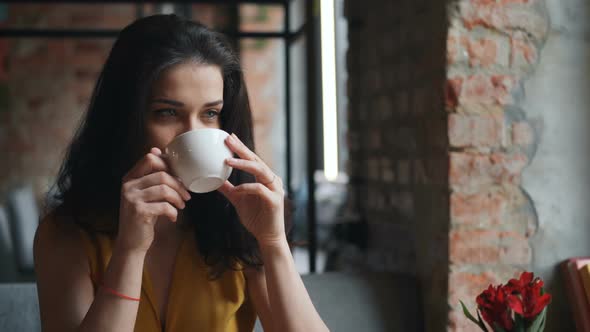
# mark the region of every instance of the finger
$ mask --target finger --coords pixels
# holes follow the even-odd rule
[[[146,189],[142,190],[140,195],[142,200],[146,202],[167,202],[173,204],[176,208],[180,209],[184,209],[186,205],[183,199],[178,192],[166,185],[162,184],[160,185],[153,186]]]
[[[168,167],[162,158],[161,158],[155,154],[150,152],[137,162],[133,168],[125,175],[124,179],[126,180],[139,178],[146,175],[159,171],[168,171]]]
[[[230,182],[226,180],[223,185],[220,188],[216,189],[221,193],[233,204],[234,204],[235,200],[235,195],[233,191],[234,191],[235,187]]]
[[[247,160],[243,159],[231,158],[227,158],[226,162],[229,166],[245,171],[255,176],[260,183],[267,185],[272,185],[276,176],[276,175],[269,170],[266,166],[256,161]]]
[[[163,184],[167,185],[177,191],[185,200],[189,200],[191,198],[190,194],[187,190],[182,182],[168,173],[163,171],[153,173],[145,176],[137,180],[137,188],[141,190],[151,187],[156,185]]]
[[[268,199],[271,197],[272,191],[268,188],[262,184],[258,183],[247,183],[235,187],[232,192],[236,195],[241,195],[245,194],[252,195],[262,196]]]
[[[232,134],[226,138],[226,141],[231,150],[237,154],[240,158],[248,160],[258,160],[261,162],[263,161],[242,142],[235,134]]]
[[[147,208],[152,215],[157,216],[164,216],[168,217],[171,221],[176,222],[177,220],[178,215],[178,211],[174,206],[169,203],[165,202],[159,202],[155,203],[151,203],[147,205]]]

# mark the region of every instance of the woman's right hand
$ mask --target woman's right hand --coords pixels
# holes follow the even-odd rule
[[[154,238],[154,226],[160,216],[165,217],[172,222],[176,222],[178,214],[178,209],[184,209],[185,203],[191,196],[180,181],[168,173],[168,167],[161,156],[161,151],[157,148],[152,148],[150,152],[137,162],[134,166],[124,177],[122,185],[119,218],[119,230],[116,242],[116,246],[121,250],[147,252]]]

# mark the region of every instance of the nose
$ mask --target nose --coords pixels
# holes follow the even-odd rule
[[[197,114],[192,114],[186,119],[184,127],[185,131],[189,131],[198,129],[202,129],[206,128],[206,126],[199,118]]]

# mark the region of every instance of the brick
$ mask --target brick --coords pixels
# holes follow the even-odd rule
[[[374,158],[370,158],[367,163],[368,173],[368,178],[374,180],[378,180],[379,178],[379,162],[378,160]]]
[[[512,143],[513,145],[525,147],[531,145],[534,141],[535,137],[534,132],[531,126],[526,122],[518,122],[512,125]]]
[[[453,34],[449,33],[449,37],[447,39],[447,64],[451,65],[457,63],[464,62],[462,61],[467,61],[468,57],[467,51],[463,47],[463,43],[460,42],[460,38],[459,34]]]
[[[395,110],[396,114],[400,115],[407,114],[409,111],[409,96],[407,91],[399,91],[395,93],[394,98],[394,102]]]
[[[390,118],[395,111],[392,106],[392,102],[390,97],[385,95],[379,97],[377,102],[378,104],[377,108],[379,112],[380,118],[380,120],[386,120]]]
[[[413,164],[414,176],[413,182],[417,185],[425,185],[433,181],[431,181],[425,165],[426,161],[422,160],[414,160]]]
[[[447,61],[448,65],[467,63],[472,67],[488,68],[495,65],[505,67],[509,65],[511,47],[509,37],[490,31],[484,36],[466,33],[455,28],[451,27],[447,39]]]
[[[472,29],[477,26],[482,26],[487,28],[491,28],[510,33],[517,30],[522,30],[530,34],[537,40],[543,40],[547,35],[549,27],[548,19],[546,14],[541,12],[537,6],[524,6],[514,1],[504,1],[504,3],[491,2],[484,2],[464,1],[459,4],[459,12],[464,24],[468,29]]]
[[[67,26],[74,28],[75,27],[81,27],[85,28],[89,27],[98,28],[123,28],[135,19],[135,13],[134,8],[130,5],[100,5],[102,6],[90,5],[95,8],[81,8],[69,12],[69,22]]]
[[[455,229],[450,232],[449,249],[449,260],[454,264],[520,264],[525,265],[530,263],[532,258],[532,250],[527,238],[523,235],[515,232],[500,231],[492,230],[459,230]]]
[[[460,272],[451,271],[449,278],[449,301],[452,306],[460,307],[459,300],[463,301],[469,309],[473,310],[476,304],[475,299],[478,295],[490,285],[496,285],[505,283],[505,281],[498,277],[493,271],[477,272],[462,271]]]
[[[452,264],[498,264],[500,257],[499,238],[497,232],[487,231],[451,231],[449,237],[449,259]]]
[[[92,68],[96,70],[100,70],[107,58],[106,53],[89,53],[86,52],[82,53],[75,53],[69,58],[69,62],[72,67],[77,68]]]
[[[445,102],[446,106],[450,108],[454,108],[458,106],[459,102],[459,98],[462,91],[463,79],[459,77],[455,77],[447,80],[445,86]]]
[[[504,121],[502,113],[483,114],[458,114],[454,113],[449,115],[448,123],[449,137],[449,142],[452,147],[494,147],[501,146],[504,129]]]
[[[399,184],[410,184],[411,178],[411,165],[409,160],[399,160],[397,164],[397,170],[398,178],[397,180]]]
[[[476,104],[477,105],[507,105],[512,103],[513,99],[511,94],[512,90],[516,85],[517,81],[514,77],[505,75],[492,75],[478,74],[468,76],[464,79],[458,101],[459,104],[470,105]],[[452,78],[456,80],[458,78]]]
[[[485,154],[479,154],[463,152],[450,152],[450,158],[449,181],[452,187],[463,192],[476,192],[480,189],[495,184],[519,184],[521,179],[521,174],[528,161],[526,156],[520,153],[508,154],[501,153]]]
[[[390,197],[390,202],[391,206],[397,210],[401,214],[407,218],[412,218],[414,215],[414,200],[412,194],[409,192],[393,192]]]
[[[395,78],[395,83],[398,86],[405,87],[409,86],[411,77],[415,74],[415,70],[410,62],[403,59],[401,62],[394,65],[394,73],[396,73]]]
[[[511,92],[517,83],[517,79],[515,77],[506,75],[491,75],[491,81],[494,88],[495,96],[498,103],[503,105],[508,103],[512,101]]]
[[[388,158],[382,158],[381,161],[381,172],[382,180],[387,183],[392,183],[395,179],[395,174],[392,161]]]
[[[499,191],[489,191],[472,194],[467,194],[452,192],[450,199],[451,223],[455,225],[465,225],[473,227],[486,228],[499,225],[502,221],[507,207],[509,199],[506,194]]]
[[[508,66],[509,62],[509,55],[510,49],[508,43],[508,37],[493,35],[492,36],[479,38],[465,38],[466,47],[469,57],[469,62],[472,67],[490,67],[493,65]]]
[[[399,127],[387,134],[389,148],[410,153],[414,153],[417,147],[416,136],[416,129],[412,128],[404,127]]]
[[[358,151],[360,148],[360,136],[358,132],[353,132],[349,130],[346,137],[347,139],[347,145],[351,151]]]
[[[538,51],[537,47],[533,41],[525,34],[520,32],[514,34],[511,38],[511,54],[510,65],[512,68],[519,69],[527,71],[531,69],[533,65],[537,62],[538,58]]]
[[[373,131],[368,134],[369,141],[369,145],[368,148],[371,149],[379,149],[381,146],[381,133],[378,131]]]
[[[68,64],[68,61],[71,56],[72,52],[72,43],[68,41],[64,40],[51,40],[47,42],[47,55],[51,58],[54,63],[59,64]]]

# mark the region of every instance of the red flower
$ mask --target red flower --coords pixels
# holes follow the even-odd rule
[[[484,320],[492,327],[494,326],[494,322],[498,324],[506,330],[511,330],[513,326],[513,322],[511,316],[511,312],[507,300],[509,293],[500,285],[494,288],[491,284],[488,289],[482,292],[476,299],[478,306]]]
[[[522,293],[525,288],[533,282],[534,274],[526,271],[521,274],[519,280],[513,279],[509,280],[509,281],[505,287],[511,294],[518,293]]]
[[[511,279],[506,287],[509,288],[508,304],[513,311],[528,320],[534,319],[551,301],[551,294],[541,294],[544,283],[538,278],[533,278],[533,274],[525,272],[521,275],[520,280]]]
[[[534,330],[534,332],[543,331],[546,316],[544,311],[551,300],[550,294],[543,294],[543,281],[539,278],[535,278],[532,272],[523,272],[518,280],[513,278],[505,285],[499,285],[495,287],[491,285],[479,295],[476,299],[480,315],[476,318],[472,315],[461,301],[463,311],[467,318],[479,326],[482,330],[487,331],[484,321],[494,330],[501,329],[505,331],[512,331],[512,329],[523,330]]]

